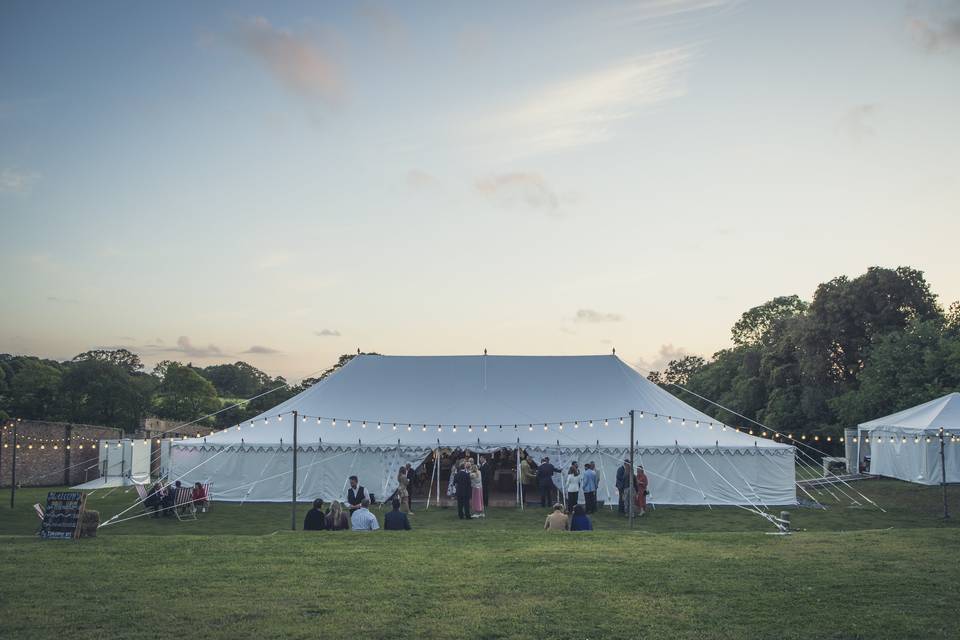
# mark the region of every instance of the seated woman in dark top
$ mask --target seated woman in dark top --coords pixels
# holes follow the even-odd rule
[[[322,511],[323,503],[322,499],[319,498],[314,500],[312,509],[308,511],[305,517],[303,527],[304,531],[315,530],[323,530],[327,528],[326,523],[326,514]]]
[[[585,514],[584,506],[578,504],[574,509],[569,530],[572,531],[592,531],[593,529],[590,518]]]

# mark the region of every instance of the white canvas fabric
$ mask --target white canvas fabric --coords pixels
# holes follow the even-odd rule
[[[395,488],[396,466],[409,461],[417,467],[437,446],[483,452],[516,447],[565,462],[595,460],[601,479],[600,498],[615,496],[614,475],[629,447],[629,413],[634,410],[637,453],[651,477],[651,499],[673,504],[794,504],[793,447],[739,432],[694,409],[641,376],[615,356],[358,356],[325,380],[247,422],[201,438],[173,441],[170,450],[170,473],[190,481],[213,480],[218,500],[290,500],[291,487],[293,415],[297,411],[300,499],[343,499],[347,474],[355,473],[373,493],[386,498]]]
[[[951,435],[960,434],[960,393],[956,392],[896,413],[860,424],[860,459],[870,456],[870,473],[928,485],[940,484],[943,477],[938,436],[941,426]],[[960,457],[957,443],[951,442],[948,435],[944,451],[947,482],[960,482]],[[864,442],[865,438],[870,438],[870,443]]]
[[[149,441],[126,439],[100,440],[98,449],[99,457],[98,469],[100,477],[72,488],[79,489],[85,489],[103,487],[128,486],[134,483],[142,484],[150,481],[150,469],[151,447]]]

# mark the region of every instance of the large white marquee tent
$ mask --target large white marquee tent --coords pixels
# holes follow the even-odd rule
[[[955,446],[945,446],[943,450],[945,465],[941,465],[939,433],[943,427],[948,443],[960,430],[960,393],[954,392],[947,395],[893,414],[863,423],[859,425],[859,459],[870,457],[869,473],[932,486],[942,482],[944,466],[946,470],[946,482],[960,482],[960,457]]]
[[[615,356],[396,356],[358,355],[333,375],[251,420],[208,436],[172,442],[168,454],[171,480],[210,482],[217,501],[290,501],[292,490],[294,412],[297,418],[297,472],[298,500],[343,500],[349,475],[354,474],[380,499],[395,491],[398,467],[409,462],[416,468],[440,447],[487,453],[502,449],[549,456],[564,467],[572,461],[596,461],[600,478],[599,500],[616,501],[615,471],[629,451],[629,412],[635,410],[636,457],[650,477],[651,500],[659,504],[778,505],[795,504],[794,447],[737,431],[694,409],[641,376]]]

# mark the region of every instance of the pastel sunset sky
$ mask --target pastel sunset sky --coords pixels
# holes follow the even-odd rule
[[[634,2],[163,2],[5,2],[0,8],[0,351],[66,359],[89,348],[126,346],[149,363],[172,358],[202,365],[241,359],[294,381],[357,349],[392,354],[559,354],[617,353],[632,365],[650,369],[681,353],[709,354],[729,344],[729,328],[743,311],[780,294],[810,298],[817,283],[875,265],[922,268],[943,305],[960,298],[960,3],[953,1],[832,1],[638,0]]]

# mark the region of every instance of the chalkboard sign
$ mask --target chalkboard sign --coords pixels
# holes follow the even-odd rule
[[[71,539],[79,536],[80,526],[85,504],[86,493],[81,492],[49,492],[47,498],[43,521],[39,537],[47,539]]]

